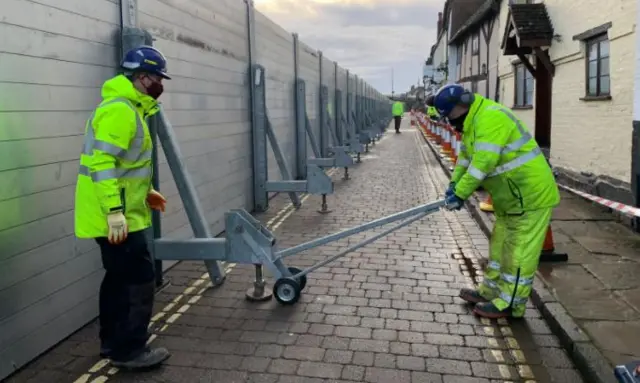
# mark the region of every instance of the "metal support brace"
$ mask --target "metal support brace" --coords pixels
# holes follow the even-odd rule
[[[204,211],[201,205],[194,186],[187,169],[182,160],[177,138],[171,125],[165,114],[162,106],[157,114],[158,115],[157,133],[180,196],[186,213],[195,237],[199,238],[214,239],[207,221],[204,215]],[[225,278],[225,273],[218,263],[214,261],[205,260],[205,264],[209,273],[212,283],[215,285],[221,284]],[[180,255],[176,254],[167,258],[162,258],[156,257],[156,259],[173,260],[179,260]],[[157,239],[156,243],[161,239]]]
[[[348,147],[337,145],[338,140],[336,131],[333,128],[328,110],[329,98],[329,91],[327,86],[321,86],[321,107],[323,111],[322,114],[324,116],[323,121],[325,121],[323,130],[330,132],[334,145],[328,148],[327,150],[329,154],[335,161],[334,166],[344,168],[346,169],[354,165],[353,158],[348,153]]]
[[[299,77],[300,68],[299,49],[299,41],[298,34],[293,33],[294,61],[295,91],[294,89],[296,139],[296,161],[297,179],[300,180],[306,179],[307,165],[307,147],[306,132],[307,128],[306,115],[306,104],[304,82],[301,83]]]
[[[319,166],[307,162],[305,180],[293,180],[288,168],[269,119],[266,106],[265,68],[258,64],[253,64],[251,71],[251,78],[253,101],[253,125],[254,159],[255,209],[259,211],[265,211],[268,206],[268,192],[287,192],[293,204],[298,209],[301,205],[298,193],[321,194],[332,194],[334,190],[331,178],[325,174]],[[268,181],[267,150],[267,139],[268,139],[281,173],[282,181]],[[296,89],[298,93],[299,83]],[[298,109],[302,108],[299,103]]]

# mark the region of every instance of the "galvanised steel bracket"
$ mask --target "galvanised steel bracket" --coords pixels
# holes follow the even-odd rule
[[[288,193],[293,205],[298,209],[301,205],[298,193],[305,193],[321,195],[333,194],[334,186],[330,177],[326,175],[320,166],[306,162],[306,180],[294,180],[288,168],[276,137],[271,125],[266,106],[266,70],[262,65],[252,64],[250,72],[253,100],[252,104],[253,112],[253,119],[252,124],[254,168],[254,210],[262,212],[268,210],[269,193],[280,192]],[[268,181],[267,149],[267,139],[271,147],[282,177],[282,181]]]
[[[328,107],[329,101],[329,91],[327,86],[321,86],[320,92],[321,98],[321,112],[323,115],[324,129],[328,130],[332,139],[333,146],[329,146],[327,149],[328,154],[334,159],[333,167],[341,167],[346,169],[354,165],[354,159],[348,154],[349,148],[346,146],[341,146],[339,142],[336,130],[333,126],[332,121],[329,115]]]

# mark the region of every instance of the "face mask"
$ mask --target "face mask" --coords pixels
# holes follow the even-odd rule
[[[450,124],[454,127],[456,131],[461,132],[463,131],[464,121],[466,119],[467,113],[466,113],[454,119],[448,119]]]
[[[163,89],[163,84],[158,82],[152,82],[150,86],[146,88],[147,94],[151,97],[157,100],[163,92],[164,88]]]

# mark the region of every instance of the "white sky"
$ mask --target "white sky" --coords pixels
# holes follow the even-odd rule
[[[311,47],[322,51],[325,56],[361,77],[383,93],[390,93],[392,68],[394,73],[396,93],[403,92],[422,79],[422,64],[427,57],[431,45],[435,43],[435,32],[438,12],[442,10],[444,0],[253,0],[258,10],[289,31],[298,33],[301,40]]]

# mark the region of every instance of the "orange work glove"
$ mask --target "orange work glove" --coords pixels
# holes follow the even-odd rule
[[[148,194],[146,199],[147,203],[151,209],[163,212],[165,211],[166,200],[158,191],[151,189]]]

